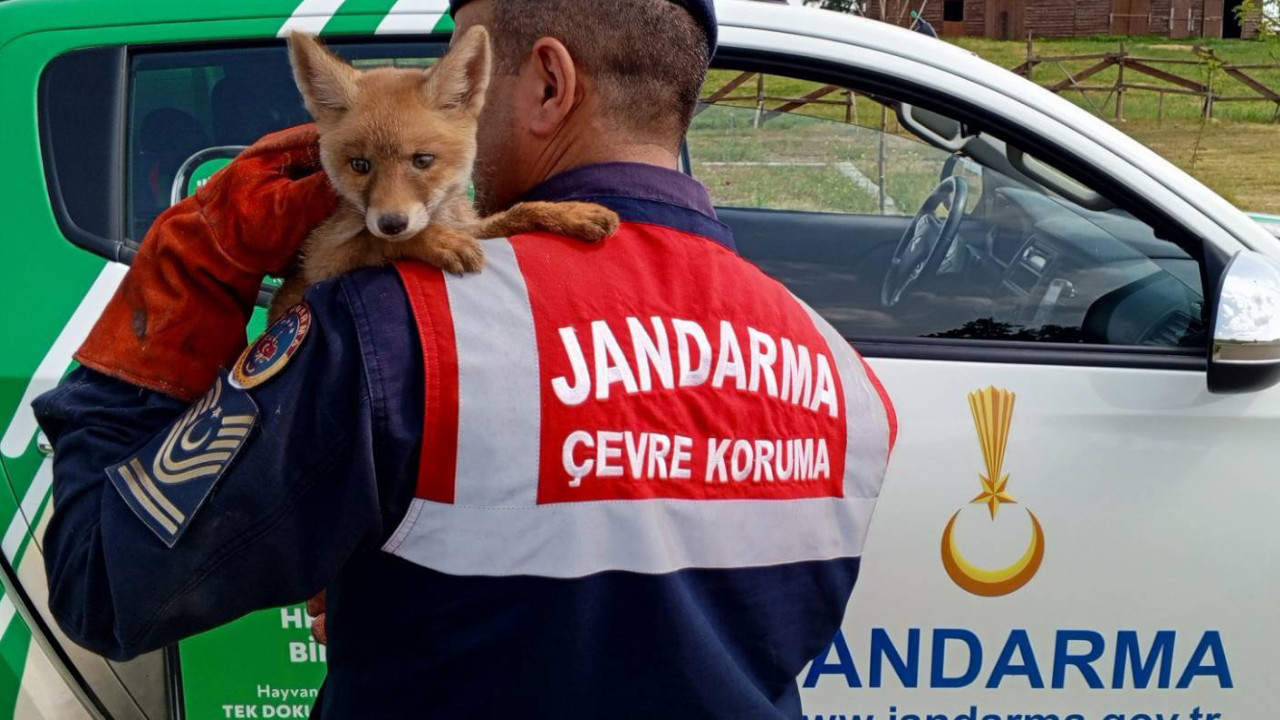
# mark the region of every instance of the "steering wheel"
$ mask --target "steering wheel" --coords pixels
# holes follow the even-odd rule
[[[896,249],[881,287],[881,303],[883,307],[892,307],[898,304],[910,288],[924,275],[935,274],[953,242],[963,217],[967,201],[968,185],[963,178],[952,176],[946,178],[931,192],[905,231]],[[946,207],[946,217],[938,217],[936,210]]]

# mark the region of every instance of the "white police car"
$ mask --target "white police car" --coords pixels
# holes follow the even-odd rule
[[[1280,458],[1280,240],[1210,191],[1127,136],[1062,99],[950,45],[871,21],[804,8],[729,1],[720,3],[721,49],[687,142],[686,169],[709,187],[742,252],[820,311],[869,358],[897,403],[901,432],[845,628],[800,678],[808,717],[893,720],[1255,720],[1280,705],[1272,652],[1280,642],[1275,596],[1280,588],[1280,483],[1272,479]],[[0,603],[0,717],[293,717],[305,713],[323,671],[323,650],[309,641],[299,608],[262,612],[164,653],[119,666],[89,656],[59,637],[45,613],[38,529],[47,515],[48,467],[27,404],[62,375],[155,215],[242,146],[268,131],[305,121],[279,36],[294,26],[324,33],[331,46],[359,63],[419,63],[443,53],[450,28],[443,0],[238,0],[214,4],[6,0],[0,6],[0,120],[8,158],[0,174],[0,215],[6,218],[0,281],[6,351],[0,359],[2,443],[5,596]]]

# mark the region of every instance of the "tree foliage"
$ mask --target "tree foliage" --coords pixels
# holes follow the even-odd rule
[[[1239,20],[1242,25],[1251,20],[1257,20],[1258,24],[1259,38],[1273,46],[1273,53],[1280,44],[1280,0],[1245,0],[1235,11]]]
[[[910,10],[914,7],[921,10],[928,5],[928,0],[881,0],[877,5],[873,5],[869,0],[803,0],[805,5],[882,20],[901,25],[906,22]],[[1280,1],[1280,0],[1263,0],[1267,2]]]
[[[855,14],[862,15],[865,9],[865,3],[860,0],[804,0],[804,5],[815,5],[823,9]]]

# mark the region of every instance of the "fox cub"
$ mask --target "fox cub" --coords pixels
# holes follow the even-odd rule
[[[491,54],[487,30],[477,26],[466,33],[437,64],[427,70],[384,67],[360,72],[326,49],[315,37],[295,31],[288,40],[292,67],[305,104],[317,123],[322,165],[341,199],[338,210],[304,241],[299,269],[278,290],[269,311],[273,320],[300,299],[308,285],[362,267],[383,265],[402,259],[420,260],[457,274],[481,270],[484,253],[477,238],[502,237],[525,232],[547,231],[595,242],[615,232],[619,216],[600,205],[578,202],[528,202],[480,219],[466,194],[475,158],[477,121],[489,82]]]

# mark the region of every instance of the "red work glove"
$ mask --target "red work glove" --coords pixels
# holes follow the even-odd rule
[[[221,367],[230,367],[246,344],[245,328],[264,276],[288,268],[305,236],[336,209],[337,199],[319,164],[318,135],[313,125],[305,125],[263,137],[215,175],[195,195],[168,209],[155,221],[122,284],[75,357],[82,364],[109,375],[182,399],[195,400],[209,388]]]

